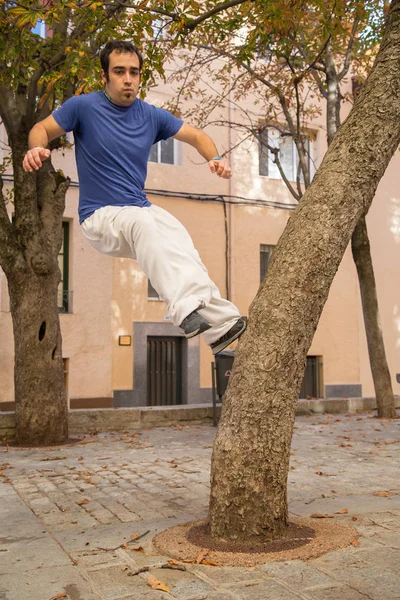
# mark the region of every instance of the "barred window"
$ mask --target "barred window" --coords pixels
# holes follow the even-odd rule
[[[270,245],[261,244],[260,247],[260,284],[264,279],[268,269],[268,265],[271,257],[274,246]]]

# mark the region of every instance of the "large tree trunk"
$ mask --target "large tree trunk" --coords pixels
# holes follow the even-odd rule
[[[287,480],[291,440],[296,406],[307,354],[333,279],[359,219],[369,208],[380,180],[400,141],[400,69],[400,0],[393,0],[388,24],[376,62],[367,83],[349,116],[336,135],[313,181],[289,221],[271,260],[268,275],[250,308],[249,327],[238,346],[235,363],[226,395],[212,458],[211,493],[209,518],[211,533],[214,537],[247,541],[274,539],[283,536],[287,525]]]
[[[8,222],[3,202],[0,212],[0,225],[5,238],[0,241],[0,255],[2,259],[2,266],[8,280],[14,336],[15,356],[14,374],[16,411],[16,443],[28,445],[45,445],[65,442],[68,437],[68,425],[67,402],[64,386],[60,325],[57,304],[57,290],[60,279],[58,256],[62,241],[62,216],[65,204],[65,194],[70,181],[61,174],[54,172],[50,160],[46,161],[38,173],[27,174],[22,170],[22,160],[26,147],[23,135],[12,142],[13,154],[15,212],[13,225]]]
[[[352,237],[352,252],[358,275],[369,356],[375,390],[378,412],[378,416],[382,418],[396,418],[397,416],[389,369],[387,363],[381,326],[379,316],[379,312],[375,280],[365,217],[364,214],[357,224]]]
[[[58,268],[45,275],[38,274],[34,269],[28,268],[25,273],[14,274],[8,279],[11,301],[15,354],[15,369],[14,373],[16,409],[16,442],[28,445],[45,445],[65,442],[68,437],[67,403],[64,385],[60,327],[57,305],[57,289],[59,278]]]

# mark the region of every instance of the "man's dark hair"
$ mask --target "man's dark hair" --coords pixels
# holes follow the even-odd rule
[[[137,54],[139,61],[139,68],[141,72],[143,64],[143,57],[138,47],[128,41],[124,41],[111,41],[106,44],[103,48],[100,53],[100,58],[101,66],[105,74],[106,78],[108,82],[109,76],[109,60],[110,54],[114,51],[118,53],[122,53]]]

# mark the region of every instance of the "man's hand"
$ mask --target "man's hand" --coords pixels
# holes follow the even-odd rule
[[[224,158],[216,157],[208,162],[209,167],[212,173],[216,173],[220,177],[227,179],[231,178],[232,174],[228,161]]]
[[[23,167],[26,172],[32,172],[39,169],[42,165],[42,161],[50,157],[50,150],[39,146],[37,146],[27,151],[23,161]]]

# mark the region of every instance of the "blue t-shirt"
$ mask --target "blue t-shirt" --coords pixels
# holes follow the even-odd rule
[[[143,190],[147,174],[147,164],[151,146],[158,141],[167,139],[175,135],[184,122],[165,110],[153,106],[136,98],[134,102],[128,107],[119,106],[111,102],[101,90],[84,95],[72,97],[53,113],[53,117],[63,130],[74,132],[76,158],[80,187],[79,210],[80,224],[98,209],[106,205],[123,206],[151,206]]]

